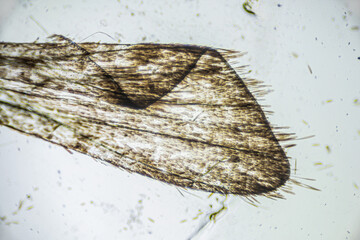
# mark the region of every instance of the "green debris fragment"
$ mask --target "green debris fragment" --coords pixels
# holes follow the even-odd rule
[[[26,210],[30,210],[34,208],[34,206],[32,205],[28,207],[27,206]]]
[[[17,221],[11,221],[4,223],[7,225],[15,224],[19,224],[19,222]]]
[[[252,1],[245,1],[243,4],[243,9],[248,13],[252,15],[256,16],[255,12],[252,11],[252,5],[251,7]]]
[[[203,213],[201,209],[199,209],[199,213],[192,219],[194,220],[198,219],[200,215],[204,214]]]
[[[18,210],[17,211],[21,210],[22,206],[23,206],[24,200],[20,200],[19,203]]]
[[[148,218],[149,221],[153,223],[155,222],[152,218]]]
[[[327,152],[330,153],[331,153],[331,149],[330,149],[329,145],[326,145],[325,147]]]
[[[323,170],[333,167],[333,165],[332,164],[328,164],[326,165],[322,166],[324,167],[319,168],[319,170]]]
[[[209,219],[210,221],[214,221],[215,224],[216,220],[216,217],[222,212],[228,208],[225,206],[224,205],[221,209],[216,212],[215,212],[211,214],[210,213]]]

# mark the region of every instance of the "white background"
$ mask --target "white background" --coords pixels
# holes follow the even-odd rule
[[[216,222],[209,222],[209,215],[222,207],[224,196],[214,195],[209,198],[207,193],[182,189],[135,174],[131,174],[103,164],[76,152],[70,153],[64,149],[41,140],[19,134],[0,126],[0,218],[0,239],[237,239],[360,239],[360,173],[360,29],[360,1],[312,0],[274,1],[270,0],[254,2],[253,9],[257,15],[253,16],[243,10],[241,0],[127,1],[120,0],[98,1],[43,0],[23,1],[0,0],[0,41],[17,42],[47,41],[46,37],[52,34],[62,34],[76,41],[95,41],[129,43],[150,42],[196,44],[244,51],[249,53],[238,61],[249,66],[252,71],[249,76],[265,81],[273,90],[262,104],[269,105],[274,114],[268,117],[274,125],[286,126],[299,137],[316,136],[310,139],[294,141],[298,145],[288,150],[293,169],[292,178],[321,189],[320,193],[294,185],[294,195],[286,194],[286,200],[275,201],[259,197],[260,207],[255,207],[235,196],[229,196],[224,203],[227,209],[219,215]],[[312,177],[315,181],[301,180]],[[21,200],[24,206],[18,210]]]

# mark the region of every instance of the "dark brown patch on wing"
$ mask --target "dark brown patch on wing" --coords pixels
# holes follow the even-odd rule
[[[140,108],[144,108],[152,104],[171,91],[178,83],[182,81],[191,70],[195,67],[197,62],[206,49],[192,46],[177,46],[177,47],[165,45],[136,45],[128,48],[127,51],[109,52],[105,54],[102,52],[93,54],[90,50],[91,59],[107,72],[118,85],[126,96]]]

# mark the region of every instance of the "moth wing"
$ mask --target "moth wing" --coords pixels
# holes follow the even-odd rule
[[[244,195],[253,194],[264,194],[274,191],[288,180],[290,172],[288,159],[273,132],[260,106],[241,79],[217,50],[207,48],[172,45],[112,45],[88,43],[79,45],[80,50],[65,44],[60,46],[48,44],[6,44],[7,50],[2,50],[2,60],[0,103],[1,124],[100,159],[127,170],[180,186],[214,192],[228,193]],[[47,55],[41,55],[45,51]]]

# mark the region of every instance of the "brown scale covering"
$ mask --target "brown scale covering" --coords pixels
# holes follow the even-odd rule
[[[130,45],[91,43],[76,44],[61,36],[54,36],[59,41],[55,43],[0,43],[0,124],[108,162],[120,168],[182,187],[214,192],[247,196],[263,195],[273,197],[280,197],[276,190],[285,184],[290,175],[289,163],[284,151],[269,124],[261,107],[247,87],[259,85],[255,80],[245,83],[225,59],[236,57],[236,52],[205,47],[173,44],[148,44]],[[287,134],[279,134],[279,140],[285,140],[291,137]]]

